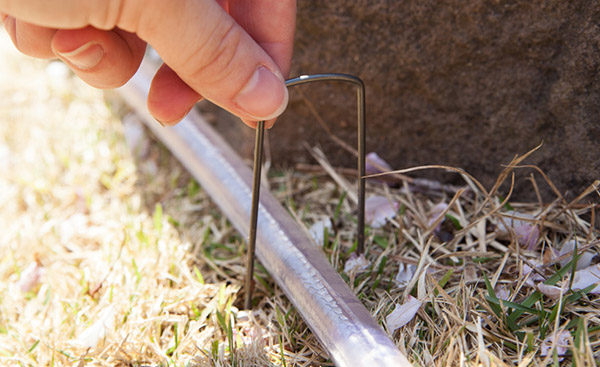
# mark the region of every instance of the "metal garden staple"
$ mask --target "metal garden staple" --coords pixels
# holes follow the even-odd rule
[[[365,86],[361,79],[353,75],[336,73],[305,75],[290,79],[285,82],[287,87],[318,81],[340,81],[354,84],[357,88],[358,151],[358,184],[357,237],[357,254],[363,253],[364,249],[365,205],[365,137],[366,133],[365,118]],[[264,121],[259,121],[256,128],[253,174],[250,225],[246,264],[245,287],[245,308],[250,310],[252,301],[254,264],[258,216],[263,149],[264,135]]]

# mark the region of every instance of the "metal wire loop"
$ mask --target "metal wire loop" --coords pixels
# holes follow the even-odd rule
[[[287,87],[318,81],[338,81],[352,83],[357,87],[357,109],[358,131],[358,182],[357,235],[357,254],[364,252],[365,206],[365,160],[366,130],[365,121],[366,117],[365,86],[361,79],[353,75],[336,73],[325,73],[321,74],[305,75],[289,79],[285,83]],[[246,260],[245,299],[245,308],[250,310],[252,301],[254,262],[256,241],[260,188],[264,135],[264,121],[258,121],[256,132],[254,158],[252,195],[249,238],[248,243],[248,251]]]

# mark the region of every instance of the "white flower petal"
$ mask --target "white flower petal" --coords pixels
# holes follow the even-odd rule
[[[523,264],[523,277],[525,277],[525,284],[531,287],[535,287],[537,283],[545,280],[546,279],[539,274],[540,273],[534,272],[534,270],[529,265],[525,264]]]
[[[418,311],[422,304],[422,302],[415,298],[409,295],[407,302],[401,305],[396,304],[394,311],[386,317],[386,323],[390,333],[394,333],[394,331],[401,327],[405,325],[412,320]]]
[[[552,352],[552,345],[556,346],[557,356],[563,356],[567,352],[569,343],[571,336],[568,331],[565,330],[557,334],[552,334],[545,338],[541,346],[540,350],[540,354],[543,358],[548,355]]]
[[[535,217],[529,214],[521,213],[514,211],[510,211],[506,213],[513,217],[511,218],[505,217],[498,221],[498,233],[502,236],[510,236],[511,232],[514,232],[517,237],[518,243],[525,246],[530,250],[533,250],[537,244],[539,237],[539,230],[536,224],[530,220],[535,220]]]
[[[594,284],[599,284],[589,292],[596,294],[600,293],[600,275],[600,265],[594,265],[581,270],[575,272],[572,288],[574,290],[581,290],[586,288]]]
[[[309,228],[309,232],[317,245],[322,246],[324,245],[324,230],[327,229],[330,234],[332,230],[332,226],[331,221],[329,218],[322,220],[316,222]]]
[[[431,226],[438,218],[448,207],[448,204],[442,202],[437,204],[433,207],[432,208],[430,212],[430,217],[428,222],[428,226]],[[445,218],[438,224],[437,230],[439,228],[443,222],[444,222]]]
[[[535,220],[535,217],[529,214],[525,213],[520,213],[516,211],[512,210],[505,213],[511,217],[502,217],[502,220],[498,220],[498,231],[503,234],[510,234],[510,230],[515,224],[518,225],[525,223],[530,223],[523,220]]]
[[[576,244],[581,248],[581,243],[579,243],[575,240],[570,240],[563,245],[559,253],[559,257],[569,254],[567,255],[571,255],[566,257],[560,261],[561,266],[565,266],[568,262],[572,260],[573,256],[573,252]],[[576,269],[583,269],[589,267],[594,256],[596,256],[591,252],[587,251],[580,254],[577,261]]]
[[[520,244],[525,246],[529,250],[534,250],[537,244],[539,237],[539,229],[535,224],[531,223],[526,223],[514,226],[514,231],[517,236],[517,240]]]
[[[366,270],[371,263],[365,258],[364,254],[357,256],[356,253],[352,253],[349,258],[346,262],[344,268],[344,273],[348,274],[353,273],[357,273]]]
[[[100,340],[105,337],[108,332],[114,329],[114,322],[116,311],[113,305],[111,305],[98,314],[98,320],[80,334],[76,339],[72,341],[75,344],[85,347],[93,348],[97,346]]]
[[[507,286],[503,284],[497,286],[494,290],[496,297],[501,300],[510,301],[510,294],[509,290]]]
[[[379,228],[385,225],[386,221],[395,217],[398,208],[398,204],[394,202],[390,202],[386,197],[380,196],[371,196],[366,200],[365,205],[365,220],[367,224],[374,228]]]
[[[21,276],[17,282],[17,285],[21,291],[21,292],[26,293],[34,289],[39,283],[44,270],[42,266],[34,261],[27,268],[21,272]]]
[[[565,291],[565,290],[559,287],[550,285],[547,285],[543,283],[539,283],[536,287],[541,293],[553,299],[557,299],[564,295]]]
[[[400,263],[399,266],[398,274],[396,276],[394,280],[399,286],[406,285],[410,282],[413,277],[416,270],[416,266],[411,264],[408,264]]]
[[[367,175],[375,174],[379,173],[393,170],[391,166],[374,152],[369,152],[366,156],[365,170]]]

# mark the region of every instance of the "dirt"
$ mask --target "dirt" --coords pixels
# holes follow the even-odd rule
[[[545,1],[541,2],[513,1],[454,0],[442,3],[433,0],[400,2],[379,0],[346,2],[340,0],[324,2],[299,2],[296,44],[292,75],[325,72],[344,72],[360,76],[367,85],[368,150],[375,151],[397,169],[426,164],[445,164],[464,168],[489,186],[515,154],[523,154],[543,141],[543,147],[525,163],[541,166],[561,192],[580,192],[597,178],[600,170],[600,150],[597,142],[600,131],[600,3],[593,1]],[[299,162],[312,162],[302,143],[321,144],[327,156],[337,165],[352,166],[354,158],[329,139],[306,106],[306,102],[297,91],[292,91],[289,109],[270,133],[270,146],[274,164],[293,165]],[[355,142],[355,98],[351,87],[335,85],[310,85],[301,88],[333,131],[347,142]],[[228,138],[243,154],[250,156],[253,142],[252,133],[237,122],[228,124],[219,119],[218,125]],[[537,174],[536,179],[545,200],[554,199],[550,189]],[[427,174],[431,178],[457,183],[459,177],[436,172]],[[523,184],[517,195],[523,199],[533,199],[533,186]],[[523,182],[533,171],[522,169],[519,181]]]

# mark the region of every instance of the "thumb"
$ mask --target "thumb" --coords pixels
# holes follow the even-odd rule
[[[268,120],[279,116],[287,106],[288,94],[283,77],[275,62],[248,34],[240,25],[215,2],[211,0],[190,0],[173,2],[157,1],[151,2],[155,9],[146,6],[140,21],[135,30],[138,35],[152,45],[166,63],[182,81],[198,94],[245,120]]]

